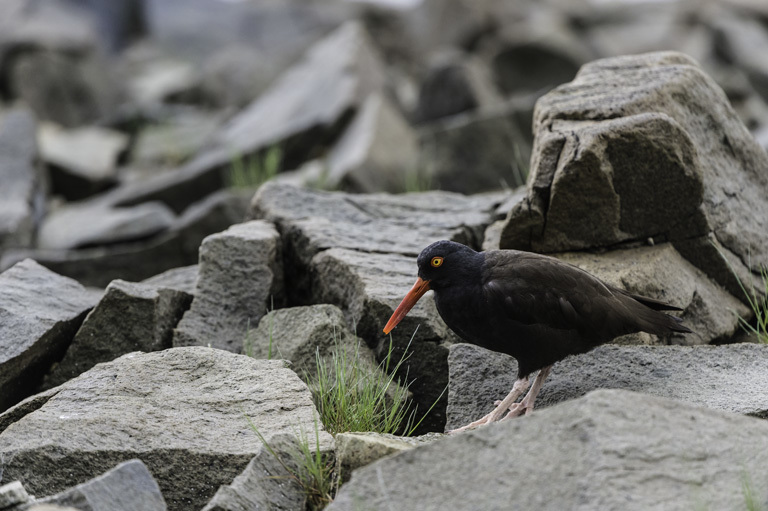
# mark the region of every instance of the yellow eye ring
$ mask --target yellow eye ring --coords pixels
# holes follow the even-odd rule
[[[443,257],[438,257],[433,257],[431,261],[431,265],[434,267],[438,267],[442,265],[443,261]]]

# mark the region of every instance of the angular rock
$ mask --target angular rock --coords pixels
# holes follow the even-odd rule
[[[41,249],[71,249],[92,246],[131,242],[148,238],[171,228],[176,220],[176,215],[164,204],[157,202],[148,202],[134,206],[122,208],[108,208],[98,203],[94,204],[65,206],[49,214],[42,223],[37,239],[37,246]]]
[[[417,171],[418,161],[418,149],[416,135],[402,116],[386,97],[375,92],[367,97],[359,110],[330,153],[326,161],[327,169],[323,176],[324,187],[331,189],[342,189],[355,192],[405,192],[408,176]]]
[[[206,237],[200,248],[199,276],[196,287],[196,296],[189,311],[185,313],[174,334],[173,346],[206,345],[239,353],[243,351],[243,346],[250,325],[256,325],[274,303],[280,304],[283,297],[282,245],[279,234],[271,223],[262,221],[253,221],[233,226],[223,232]]]
[[[31,260],[24,260],[0,274],[0,412],[24,398],[34,393],[48,367],[62,356],[88,311],[95,304],[92,296],[79,284],[71,279],[55,274]]]
[[[383,88],[385,80],[383,65],[362,25],[358,22],[347,22],[314,46],[300,62],[277,78],[270,88],[227,124],[215,138],[215,142],[222,151],[226,163],[235,155],[245,156],[278,144],[284,145],[285,167],[291,168],[308,159],[314,150],[327,144],[335,138],[346,123],[350,112],[359,107],[368,95]]]
[[[34,501],[33,506],[47,505],[68,506],[82,510],[97,511],[102,510],[125,511],[165,511],[167,508],[157,483],[153,478],[147,467],[141,460],[133,459],[119,464],[107,472],[75,487],[54,495]],[[28,509],[24,506],[20,511]]]
[[[414,114],[416,122],[425,123],[452,116],[467,111],[480,109],[485,110],[494,108],[502,103],[501,95],[496,89],[489,72],[478,59],[455,52],[438,55],[420,86],[417,109]]]
[[[441,239],[447,239],[475,246],[479,244],[485,226],[492,221],[491,213],[497,204],[503,200],[503,194],[472,197],[443,192],[397,195],[351,195],[343,193],[306,190],[279,183],[267,183],[261,187],[251,203],[251,217],[274,221],[282,233],[287,257],[298,264],[297,269],[306,268],[314,255],[323,250],[333,247],[344,248],[365,252],[401,254],[415,256],[429,243]]]
[[[69,346],[63,358],[46,378],[45,387],[53,387],[75,377],[91,368],[98,363],[111,361],[125,354],[137,351],[149,352],[162,350],[172,347],[173,330],[192,301],[192,296],[184,292],[138,283],[116,280],[110,283],[100,301],[88,315]]]
[[[24,488],[20,481],[14,481],[1,486],[0,487],[0,509],[4,510],[20,504],[25,504],[31,499]]]
[[[764,421],[697,407],[677,401],[618,390],[603,390],[534,414],[521,420],[511,420],[446,439],[384,459],[356,471],[351,481],[343,486],[328,511],[352,510],[362,501],[366,509],[495,510],[508,509],[510,501],[522,509],[572,509],[576,502],[579,509],[688,510],[704,502],[713,509],[738,509],[744,506],[745,473],[749,476],[751,494],[761,496],[768,492],[768,482],[755,476],[768,461],[768,425]]]
[[[434,123],[420,130],[421,160],[432,187],[467,194],[500,189],[505,186],[515,188],[525,183],[528,165],[527,156],[530,152],[529,142],[517,125],[518,106],[515,102],[500,107],[480,112],[470,112]]]
[[[169,289],[183,292],[194,297],[198,275],[198,265],[191,265],[186,267],[174,268],[144,280],[141,282],[159,289]]]
[[[299,451],[299,443],[294,435],[279,434],[268,439],[269,449],[262,446],[243,472],[234,479],[230,485],[220,487],[209,503],[204,507],[202,511],[245,511],[251,509],[258,509],[282,511],[303,511],[306,507],[306,493],[294,476],[302,469],[296,461],[296,455]]]
[[[18,108],[5,113],[0,120],[0,181],[2,185],[0,189],[0,252],[7,247],[27,247],[32,245],[38,221],[44,208],[45,181],[36,162],[38,156],[35,140],[35,119],[28,110]]]
[[[717,17],[713,16],[714,28],[717,35],[718,49],[727,60],[746,72],[749,79],[755,89],[764,99],[768,99],[768,65],[761,56],[768,50],[768,34],[759,20],[748,16],[737,16],[732,11],[724,13]]]
[[[77,200],[96,193],[116,183],[116,174],[118,158],[126,150],[129,140],[128,135],[108,129],[95,126],[66,130],[52,123],[44,123],[39,127],[38,136],[41,158],[51,166],[51,175],[53,191],[71,200]]]
[[[368,465],[377,460],[389,455],[411,449],[420,445],[424,445],[441,437],[441,435],[433,433],[418,437],[400,437],[395,435],[368,432],[364,433],[340,433],[335,436],[336,448],[336,473],[344,484],[349,480],[353,470]]]
[[[768,155],[754,140],[728,103],[723,91],[689,58],[678,53],[666,52],[599,60],[584,66],[574,81],[547,94],[537,104],[534,127],[537,133],[527,199],[511,213],[501,239],[501,247],[554,251],[602,246],[650,237],[673,241],[681,254],[735,295],[739,290],[734,278],[729,276],[715,246],[706,241],[709,231],[732,256],[738,271],[746,271],[744,261],[751,260],[756,266],[768,264],[768,241],[764,235],[768,228],[768,174],[760,170],[768,167]],[[589,188],[589,201],[583,198]]]
[[[329,304],[293,307],[273,310],[262,318],[255,329],[249,331],[244,351],[253,358],[266,359],[276,358],[291,361],[292,369],[306,381],[316,376],[316,357],[326,358],[331,356],[334,351],[343,350],[353,356],[356,352],[362,360],[366,360],[375,365],[375,355],[348,329],[342,311],[337,307]]]
[[[150,239],[129,243],[73,250],[17,250],[7,251],[0,260],[0,270],[28,257],[33,258],[52,270],[76,279],[86,285],[105,288],[112,280],[119,279],[131,281],[139,281],[172,268],[195,264],[198,258],[198,249],[203,239],[210,234],[222,231],[231,225],[242,221],[245,211],[242,198],[236,193],[222,190],[191,206],[180,215],[170,230]]]
[[[95,367],[79,377],[51,390],[56,392],[44,405],[8,426],[0,435],[0,465],[4,478],[20,480],[31,493],[37,494],[58,492],[102,473],[123,461],[136,458],[142,460],[154,475],[170,510],[201,509],[220,485],[230,483],[262,447],[248,420],[267,438],[282,432],[292,433],[297,429],[314,432],[316,412],[306,385],[281,361],[256,360],[215,349],[186,347],[145,354],[134,353]],[[328,448],[333,439],[321,429],[319,433],[321,448]],[[310,445],[315,446],[314,435],[310,435]]]
[[[555,365],[536,402],[537,409],[574,399],[597,389],[623,389],[676,399],[695,405],[768,419],[768,399],[763,390],[768,382],[768,346],[756,344],[733,344],[720,346],[627,346],[603,345],[585,354],[569,357]],[[493,410],[493,403],[507,395],[517,377],[517,364],[512,357],[468,344],[455,344],[449,348],[449,385],[446,430],[464,426]]]
[[[194,94],[193,91],[199,87],[200,79],[199,74],[192,63],[170,58],[151,58],[135,64],[128,79],[127,90],[133,103],[143,106],[150,106],[182,96]]]
[[[750,309],[711,280],[700,270],[681,256],[669,242],[659,245],[611,251],[598,255],[591,255],[585,252],[574,252],[555,254],[558,258],[575,265],[611,284],[637,294],[661,300],[685,310],[680,316],[693,333],[662,338],[645,333],[632,334],[618,338],[615,342],[626,344],[716,344],[729,341],[739,330],[739,317],[748,318],[751,314]]]

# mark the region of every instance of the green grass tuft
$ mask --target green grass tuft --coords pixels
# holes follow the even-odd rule
[[[755,317],[754,325],[739,315],[739,322],[743,330],[748,333],[756,336],[759,342],[768,344],[768,267],[764,266],[760,268],[760,274],[762,282],[761,290],[756,289],[753,285],[749,291],[737,274],[734,267],[721,251],[717,250],[736,279]]]
[[[249,157],[234,157],[228,170],[227,179],[228,186],[234,188],[255,188],[275,177],[278,173],[282,165],[283,156],[282,149],[278,146],[272,146],[262,155],[253,155]]]

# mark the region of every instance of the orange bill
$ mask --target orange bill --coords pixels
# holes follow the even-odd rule
[[[406,295],[396,309],[383,330],[385,334],[389,334],[392,329],[404,318],[411,309],[426,292],[430,290],[429,281],[424,281],[419,277],[413,287]]]

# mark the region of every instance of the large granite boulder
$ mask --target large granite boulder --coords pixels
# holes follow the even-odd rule
[[[34,393],[51,364],[60,360],[86,315],[96,301],[91,293],[73,280],[53,273],[32,260],[24,260],[0,274],[0,412],[24,398]]]
[[[278,433],[306,432],[313,449],[315,445],[316,412],[308,388],[283,361],[256,360],[222,350],[199,347],[185,347],[144,354],[132,353],[110,362],[98,365],[79,377],[49,391],[44,400],[19,404],[24,413],[8,410],[13,419],[0,434],[0,467],[4,479],[21,481],[32,494],[39,496],[51,495],[103,473],[123,461],[136,458],[142,460],[152,472],[171,510],[201,509],[221,485],[229,484],[261,449],[261,443],[252,426],[267,439]],[[327,450],[333,439],[321,429],[319,433],[320,447]]]
[[[768,399],[764,391],[768,382],[768,346],[756,344],[735,344],[720,346],[624,346],[604,345],[584,354],[569,357],[555,365],[536,402],[537,409],[578,398],[596,389],[623,389],[676,399],[700,406],[768,419]],[[455,344],[449,348],[449,385],[446,430],[466,425],[491,411],[495,402],[507,395],[517,377],[517,363],[512,357],[468,344]]]
[[[735,295],[742,294],[719,249],[742,277],[749,281],[748,261],[757,266],[768,264],[768,178],[768,154],[754,141],[720,89],[693,60],[679,53],[664,52],[599,60],[583,66],[574,81],[550,92],[537,103],[534,125],[536,139],[526,199],[513,208],[501,237],[500,246],[550,252],[600,247],[649,238],[672,241],[680,253]]]
[[[211,235],[204,240],[200,248],[199,276],[197,280],[195,297],[189,310],[184,315],[174,333],[173,346],[203,345],[241,353],[250,328],[255,328],[259,321],[274,304],[280,305],[283,297],[283,274],[280,237],[272,223],[261,221],[252,221],[232,226],[223,232]]]
[[[505,510],[511,508],[558,510],[562,509],[689,510],[703,504],[713,509],[742,509],[745,505],[745,491],[761,499],[768,491],[768,482],[758,476],[768,460],[768,425],[762,420],[698,407],[679,401],[620,390],[601,390],[526,417],[495,424],[419,447],[378,461],[354,472],[350,481],[344,485],[327,511],[354,510],[364,501],[366,510],[404,509],[437,510]]]

